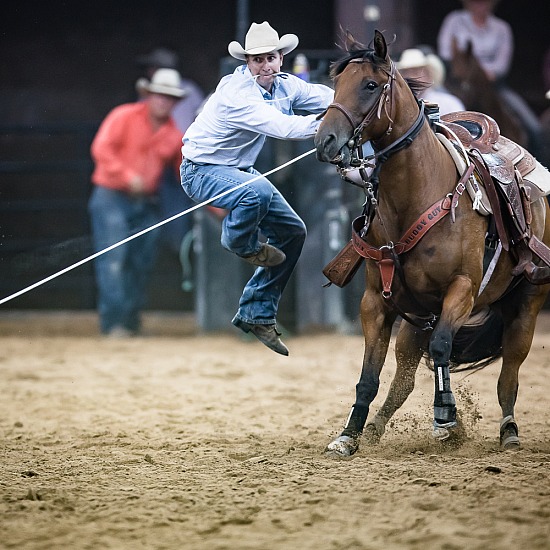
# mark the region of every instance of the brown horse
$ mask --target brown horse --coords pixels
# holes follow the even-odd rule
[[[528,135],[519,118],[511,109],[500,95],[493,82],[489,80],[473,52],[472,45],[469,41],[465,50],[459,50],[455,39],[452,43],[452,58],[450,62],[445,85],[449,91],[461,99],[467,110],[482,112],[492,117],[499,125],[502,135],[527,148],[529,140]]]
[[[450,383],[450,365],[454,351],[454,336],[476,316],[501,320],[499,325],[482,323],[476,332],[488,344],[492,332],[497,335],[502,362],[498,385],[498,398],[502,410],[501,443],[504,448],[518,447],[519,439],[514,410],[518,387],[518,372],[530,349],[537,316],[546,299],[550,285],[533,285],[522,276],[511,275],[516,261],[511,253],[502,250],[488,284],[483,284],[485,243],[489,220],[474,210],[467,195],[460,196],[457,170],[453,161],[432,130],[413,91],[414,86],[401,77],[389,55],[384,36],[376,30],[372,49],[358,43],[348,33],[346,45],[347,56],[333,64],[331,73],[335,86],[335,100],[326,113],[315,138],[318,160],[339,165],[345,171],[360,143],[371,141],[379,171],[378,188],[364,187],[372,215],[365,216],[371,223],[360,224],[366,256],[366,287],[361,303],[361,319],[365,345],[362,371],[356,389],[356,399],[341,435],[327,446],[327,453],[347,457],[357,451],[362,433],[369,442],[377,441],[383,434],[388,421],[412,391],[419,362],[427,353],[433,362],[435,383],[434,414],[434,436],[442,441],[458,433],[456,405]],[[381,408],[365,427],[370,406],[378,391],[380,375],[387,353],[393,326],[400,314],[403,319],[396,338],[397,369],[387,397]],[[532,231],[546,243],[550,242],[550,213],[544,197],[532,203]],[[456,206],[454,215],[439,216],[442,211],[450,195]],[[407,245],[419,232],[424,236],[411,248]],[[433,226],[424,232],[424,220]]]

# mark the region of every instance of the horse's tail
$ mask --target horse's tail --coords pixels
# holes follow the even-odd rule
[[[450,372],[458,372],[472,370],[479,370],[498,360],[502,355],[503,320],[499,313],[490,309],[481,321],[463,325],[454,337],[450,361]],[[428,366],[433,369],[433,362],[428,357]]]

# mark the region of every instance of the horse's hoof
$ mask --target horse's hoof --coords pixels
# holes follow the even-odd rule
[[[377,426],[373,423],[368,423],[365,427],[363,434],[364,439],[368,444],[375,445],[379,443],[381,438],[382,434],[379,433]]]
[[[503,438],[501,442],[501,446],[502,450],[511,451],[520,450],[520,441],[518,435],[512,434]]]
[[[326,447],[324,455],[331,458],[348,458],[352,456],[358,449],[359,445],[357,439],[349,436],[339,436]]]
[[[432,435],[435,440],[442,442],[447,440],[451,437],[452,429],[457,427],[457,422],[455,421],[442,424],[434,421]]]
[[[500,434],[500,445],[502,450],[509,450],[511,451],[515,450],[519,450],[520,446],[519,431],[514,419],[511,415],[506,417],[501,421]]]

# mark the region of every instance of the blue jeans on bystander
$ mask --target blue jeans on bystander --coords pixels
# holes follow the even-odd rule
[[[147,284],[154,264],[159,231],[153,230],[96,258],[95,263],[96,282],[98,289],[98,306],[101,333],[108,334],[117,328],[133,333],[138,333],[140,329],[140,312],[146,301]],[[134,197],[123,192],[95,185],[88,205],[91,218],[94,246],[98,252],[141,230],[151,226],[159,221],[157,199],[153,196],[139,196]]]

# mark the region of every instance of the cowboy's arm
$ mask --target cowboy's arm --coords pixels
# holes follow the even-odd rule
[[[306,139],[314,135],[320,123],[316,118],[316,115],[308,115],[304,116],[283,114],[272,106],[261,101],[242,102],[237,106],[233,106],[226,115],[226,122],[229,127],[251,131],[271,137],[281,139]]]
[[[308,83],[294,76],[295,95],[296,97],[292,103],[293,109],[314,113],[321,113],[333,102],[334,94],[334,90],[329,87],[322,84],[314,84]]]
[[[514,46],[513,35],[511,29],[504,21],[498,28],[498,32],[495,33],[496,40],[498,41],[498,45],[495,49],[496,54],[493,60],[486,63],[485,69],[497,78],[505,76],[509,71],[512,59]]]
[[[460,30],[457,24],[458,23],[457,14],[452,12],[446,16],[440,28],[437,40],[438,50],[438,55],[446,62],[450,61],[452,57],[452,39],[460,34]]]

